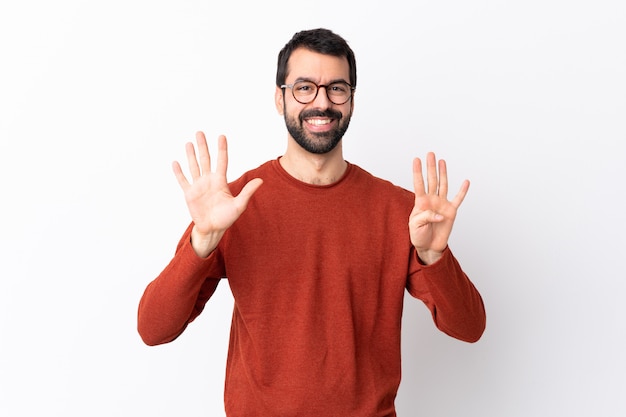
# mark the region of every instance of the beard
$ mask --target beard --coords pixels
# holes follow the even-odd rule
[[[284,116],[287,129],[292,138],[304,149],[310,153],[319,154],[324,154],[333,150],[339,143],[347,130],[351,117],[351,113],[344,117],[340,112],[332,110],[320,111],[322,110],[311,110],[302,112],[297,118],[288,116],[285,108]],[[311,117],[327,117],[337,120],[337,126],[328,132],[316,133],[307,132],[303,126],[305,119]]]

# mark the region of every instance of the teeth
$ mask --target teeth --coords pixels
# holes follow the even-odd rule
[[[314,125],[322,125],[329,124],[331,120],[327,119],[310,119],[306,121],[309,122],[307,123]]]

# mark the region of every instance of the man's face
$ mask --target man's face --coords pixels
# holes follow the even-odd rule
[[[341,140],[348,127],[353,109],[353,98],[340,105],[336,105],[329,100],[324,87],[318,90],[316,98],[310,103],[302,104],[295,100],[291,90],[286,88],[283,97],[283,91],[277,88],[276,95],[276,106],[279,113],[283,114],[289,134],[294,141],[307,151],[316,154],[324,154],[333,150]],[[349,66],[346,58],[320,54],[303,48],[294,50],[288,61],[288,74],[284,84],[293,84],[298,81],[304,80],[313,82],[318,85],[326,85],[339,81],[349,82]]]

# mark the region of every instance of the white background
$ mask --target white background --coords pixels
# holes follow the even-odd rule
[[[0,416],[223,416],[222,391],[232,302],[227,285],[223,284],[200,318],[174,343],[158,347],[144,347],[135,329],[137,304],[144,288],[168,262],[189,219],[169,164],[184,159],[184,145],[198,129],[206,132],[212,147],[218,134],[225,133],[230,141],[229,179],[283,153],[286,140],[285,128],[273,105],[276,54],[295,31],[324,26],[344,36],[356,52],[359,76],[353,121],[343,143],[347,160],[411,189],[411,158],[432,150],[447,160],[454,189],[467,177],[473,183],[457,219],[450,247],[485,298],[489,327],[476,345],[459,342],[435,330],[426,308],[418,300],[406,299],[403,336],[403,380],[397,402],[400,416],[626,416],[626,286],[623,268],[625,227],[626,3],[620,0],[430,1],[295,2],[291,1],[6,1],[0,5]]]

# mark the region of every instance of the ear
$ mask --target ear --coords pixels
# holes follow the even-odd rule
[[[356,91],[353,91],[352,97],[350,101],[350,103],[351,115],[354,111],[354,103],[355,95]]]
[[[277,86],[275,92],[275,104],[278,114],[282,116],[284,113],[284,90]]]

